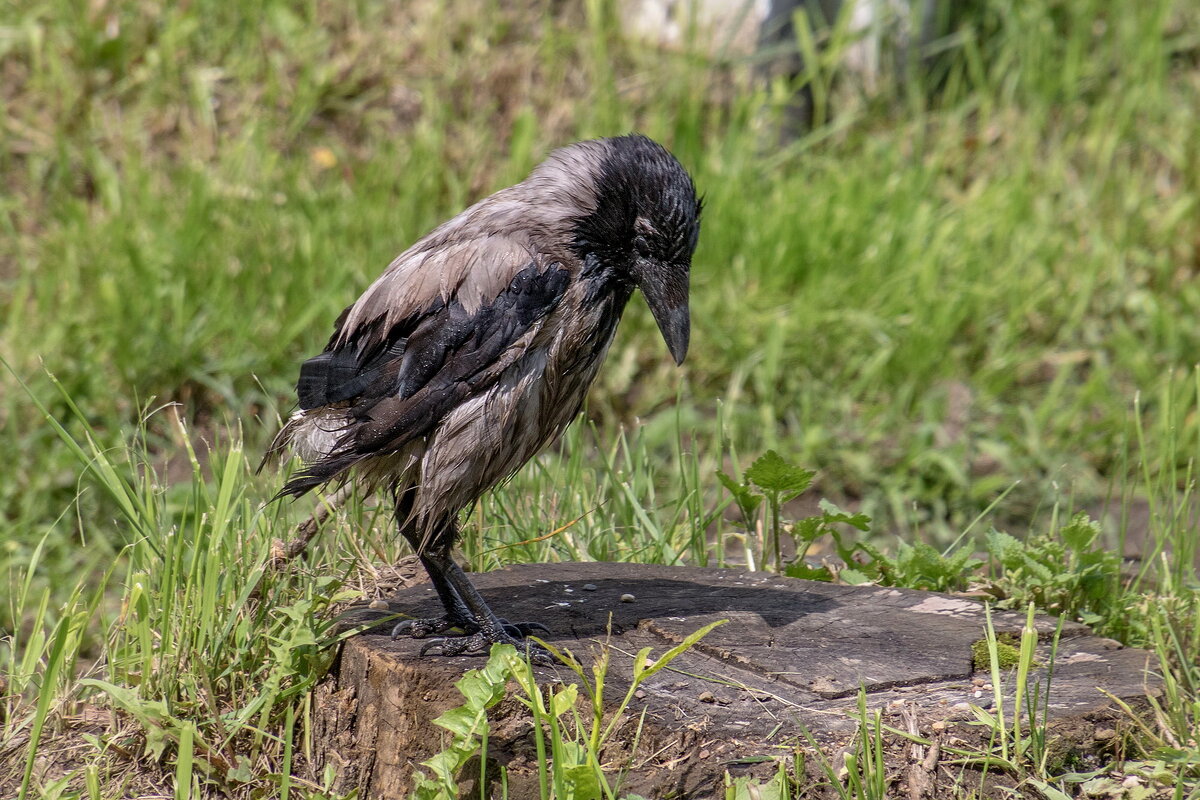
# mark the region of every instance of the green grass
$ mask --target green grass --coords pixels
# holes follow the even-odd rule
[[[769,123],[781,92],[756,89],[745,61],[662,51],[620,39],[615,7],[599,0],[558,11],[531,1],[434,14],[432,4],[7,1],[0,9],[0,355],[12,370],[0,370],[0,571],[11,588],[0,600],[0,788],[52,797],[56,780],[89,797],[122,796],[121,781],[167,780],[121,773],[126,738],[75,739],[81,764],[67,775],[39,774],[31,741],[64,735],[68,719],[108,699],[184,790],[285,793],[298,731],[307,725],[306,691],[328,660],[328,610],[349,592],[346,578],[403,555],[384,510],[356,499],[330,523],[307,566],[278,575],[265,570],[272,544],[308,513],[305,504],[262,506],[280,480],[250,469],[287,408],[299,360],[320,348],[337,313],[407,244],[475,198],[518,179],[550,148],[578,138],[639,130],[670,144],[706,195],[704,227],[693,270],[693,347],[685,369],[675,371],[643,305],[635,298],[590,401],[587,420],[472,511],[462,548],[476,569],[534,560],[605,559],[720,565],[739,557],[738,518],[716,470],[737,476],[768,448],[817,473],[810,493],[870,516],[866,578],[914,585],[956,587],[946,565],[984,547],[988,561],[972,575],[1004,596],[1084,618],[1109,634],[1156,650],[1170,693],[1142,733],[1146,756],[1194,773],[1199,698],[1194,467],[1200,448],[1200,384],[1192,370],[1200,344],[1200,149],[1193,118],[1200,103],[1200,12],[1181,0],[1111,6],[1099,0],[980,1],[967,31],[948,45],[937,90],[914,83],[862,93],[831,63],[812,79],[831,86],[832,123],[790,146],[774,147]],[[1094,543],[1061,536],[1077,509],[1111,508]],[[1133,575],[1095,554],[1127,546],[1144,541]],[[1029,544],[1005,563],[990,526]]]

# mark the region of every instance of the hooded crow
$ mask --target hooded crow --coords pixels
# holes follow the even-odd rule
[[[421,652],[436,648],[444,655],[485,652],[494,642],[518,643],[541,624],[508,622],[494,614],[451,555],[460,513],[554,440],[578,413],[610,345],[621,314],[634,289],[642,291],[675,363],[682,363],[689,344],[689,270],[698,237],[701,205],[689,174],[664,147],[641,135],[629,135],[577,143],[553,152],[524,181],[485,198],[425,236],[393,260],[380,277],[338,317],[325,351],[302,364],[297,389],[299,408],[274,439],[267,458],[289,450],[305,462],[278,494],[298,497],[326,483],[353,480],[392,495],[398,529],[419,556],[445,608],[444,617],[403,620],[392,632],[420,638],[460,631],[466,635],[431,640]]]

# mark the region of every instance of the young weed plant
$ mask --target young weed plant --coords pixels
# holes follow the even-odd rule
[[[604,762],[604,749],[615,733],[625,727],[626,713],[641,685],[726,621],[720,619],[697,630],[654,660],[649,646],[635,655],[631,683],[611,712],[606,695],[606,683],[611,663],[611,651],[605,644],[588,670],[571,653],[540,642],[579,677],[580,682],[557,687],[542,687],[531,664],[510,645],[494,645],[485,667],[469,671],[456,684],[466,703],[447,712],[433,722],[452,734],[450,745],[421,764],[432,773],[416,772],[411,797],[415,800],[457,800],[461,792],[456,778],[473,758],[480,759],[480,796],[489,796],[487,747],[490,728],[486,713],[506,696],[509,681],[517,683],[517,699],[530,713],[537,756],[539,797],[544,800],[617,800],[623,773],[619,770],[614,780]],[[641,728],[640,719],[630,749],[635,751]],[[501,787],[507,787],[507,771],[500,767]],[[580,712],[585,699],[587,708]]]
[[[952,545],[943,552],[924,542],[896,541],[894,556],[868,540],[848,541],[843,532],[845,526],[867,535],[871,529],[871,518],[863,512],[847,512],[823,497],[818,504],[820,513],[788,523],[783,518],[783,505],[799,496],[811,486],[815,473],[797,466],[771,449],[747,467],[740,482],[722,471],[717,471],[717,477],[730,494],[746,531],[757,531],[757,560],[753,550],[748,550],[748,565],[752,570],[756,564],[792,577],[825,581],[840,580],[850,584],[873,583],[934,591],[949,591],[965,588],[966,582],[984,562],[973,555],[973,541]],[[818,566],[807,564],[805,557],[815,542],[828,536],[833,550],[844,564],[836,569],[827,564]],[[784,532],[791,536],[794,552],[790,558],[784,560],[781,543]]]
[[[803,559],[816,540],[826,536],[831,537],[839,554],[848,561],[854,549],[843,541],[838,525],[849,525],[863,532],[869,531],[870,519],[865,514],[844,512],[826,499],[820,501],[821,514],[807,517],[790,526],[784,525],[783,505],[799,496],[810,487],[815,473],[787,461],[774,450],[768,450],[747,468],[740,482],[719,469],[716,474],[721,483],[731,494],[747,533],[754,530],[758,555],[756,559],[752,548],[747,548],[748,567],[753,570],[756,562],[764,569],[772,569],[790,576],[821,580],[832,580],[835,574],[827,567],[811,568]],[[794,555],[785,562],[782,550],[782,538],[785,530],[794,540]]]

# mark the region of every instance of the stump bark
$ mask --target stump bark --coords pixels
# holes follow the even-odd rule
[[[646,646],[657,656],[708,622],[729,620],[644,685],[628,714],[629,730],[621,741],[628,752],[605,755],[634,764],[621,789],[651,797],[719,797],[725,773],[774,769],[765,757],[789,757],[808,731],[831,749],[833,759],[854,730],[859,688],[866,689],[868,707],[896,715],[888,724],[940,739],[946,724],[974,718],[966,704],[991,705],[990,675],[973,670],[972,645],[984,637],[985,615],[980,602],[941,594],[879,587],[851,587],[734,570],[605,563],[527,564],[472,577],[488,602],[503,617],[544,622],[553,632],[544,638],[588,664],[606,642],[611,656],[608,696],[616,703],[629,685],[633,655]],[[364,798],[406,798],[414,767],[444,746],[448,736],[431,721],[463,700],[452,684],[468,669],[483,665],[481,657],[418,657],[422,642],[366,633],[347,640],[333,671],[316,693],[314,767],[335,766],[342,792],[357,787]],[[1093,635],[1082,625],[1064,622],[1057,645],[1047,705],[1052,728],[1075,748],[1097,747],[1097,729],[1108,734],[1114,709],[1105,693],[1133,702],[1146,695],[1148,654]],[[535,744],[527,711],[507,700],[492,711],[488,759],[509,769],[509,797],[537,796]],[[389,611],[430,617],[442,611],[432,587],[424,585],[400,591],[389,602]],[[1038,681],[1045,687],[1057,619],[1039,616]],[[1025,615],[995,611],[992,620],[997,632],[1019,634]],[[537,667],[542,682],[579,682],[567,667]],[[928,778],[909,764],[910,797],[926,796]],[[464,774],[463,791],[478,797],[479,765]],[[347,615],[349,623],[386,612],[364,610]],[[635,749],[632,742],[639,719],[643,720]]]

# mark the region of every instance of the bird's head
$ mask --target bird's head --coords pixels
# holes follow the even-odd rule
[[[701,204],[689,174],[665,148],[645,136],[629,135],[596,141],[595,208],[576,222],[574,246],[586,263],[603,272],[608,279],[631,283],[640,289],[677,364],[681,364],[688,350],[690,327],[688,299],[690,263],[699,235]]]

